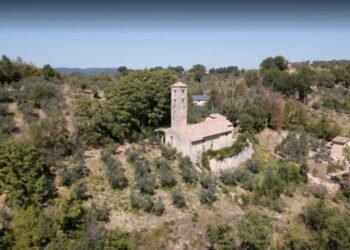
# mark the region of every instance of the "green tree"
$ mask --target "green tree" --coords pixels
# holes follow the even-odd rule
[[[169,124],[170,102],[170,85],[174,83],[177,79],[176,75],[173,71],[162,70],[156,71],[141,70],[137,71],[134,71],[123,78],[121,82],[112,86],[107,92],[108,104],[115,109],[125,112],[130,115],[129,121],[133,124],[133,129],[139,131],[146,127],[156,128],[160,126]]]
[[[59,78],[60,77],[59,73],[52,68],[51,65],[47,64],[45,65],[44,65],[42,69],[42,73],[44,77],[45,80],[49,80],[55,77]]]
[[[210,205],[217,199],[216,194],[216,182],[214,178],[208,175],[202,177],[200,182],[202,187],[201,188],[199,196],[200,196],[200,200],[201,204],[208,204]]]
[[[121,75],[122,73],[122,77],[123,76],[127,75],[129,71],[127,67],[125,66],[121,66],[117,68],[117,70]]]
[[[180,189],[176,189],[172,191],[171,196],[172,194],[172,199],[174,206],[178,208],[182,208],[186,206],[186,201],[183,194]]]
[[[75,199],[74,198],[70,193],[68,196],[58,201],[57,205],[58,209],[55,215],[55,222],[59,231],[63,233],[68,233],[75,230],[79,229],[82,225],[84,220],[84,217],[86,212],[82,204],[81,200]]]
[[[238,227],[239,235],[241,242],[241,249],[268,249],[271,243],[271,225],[270,221],[267,217],[262,215],[257,212],[249,211],[245,215],[240,222]]]
[[[313,83],[315,80],[315,75],[313,71],[312,71],[310,67],[302,67],[302,68],[298,70],[297,77],[297,83],[296,85],[299,97],[299,99],[305,101],[305,99],[310,92],[311,94],[311,87]]]
[[[210,244],[210,248],[209,249],[227,250],[231,250],[236,249],[236,244],[233,237],[232,236],[232,228],[227,225],[223,225],[207,224],[206,236]]]
[[[57,91],[58,91],[56,87],[53,85],[46,83],[36,83],[31,86],[27,87],[29,92],[24,94],[27,94],[28,100],[29,100],[33,103],[35,107],[39,108],[43,108],[42,102],[47,102],[53,99],[58,97]]]
[[[338,84],[341,84],[345,86],[345,87],[349,87],[350,85],[350,72],[345,69],[340,67],[341,68],[335,68],[331,70],[331,71],[335,78],[335,82]]]
[[[313,249],[315,248],[314,244],[315,244],[311,233],[304,225],[300,224],[293,224],[288,227],[288,229],[287,233],[283,236],[284,244],[283,249],[293,250],[300,249]]]
[[[13,230],[14,244],[12,249],[44,249],[47,245],[55,236],[54,221],[47,216],[44,211],[36,207],[31,206],[26,209],[21,209],[17,211],[14,217],[13,224]]]
[[[193,66],[189,71],[189,72],[193,73],[194,77],[194,80],[200,83],[202,80],[202,79],[206,72],[206,68],[205,66],[200,64],[195,64],[197,65],[193,65]]]
[[[100,101],[88,99],[82,99],[77,102],[76,109],[76,113],[79,117],[80,120],[79,125],[79,134],[82,141],[89,145],[97,146],[102,145],[112,140],[115,141],[122,141],[131,136],[131,131],[133,119],[130,113],[112,105],[107,101]]]
[[[107,174],[109,182],[112,188],[118,188],[122,189],[126,187],[128,185],[128,181],[125,175],[125,171],[122,167],[122,163],[117,159],[114,159],[110,154],[110,152],[102,151],[101,156],[102,161],[106,164],[107,168]]]
[[[72,145],[70,141],[70,136],[68,131],[66,128],[66,123],[64,118],[56,115],[51,117],[46,118],[30,125],[30,135],[32,139],[35,146],[48,158],[53,159],[70,154],[72,149]]]
[[[7,192],[7,198],[12,204],[20,206],[27,206],[32,204],[39,205],[46,201],[52,194],[53,188],[52,184],[53,184],[51,176],[47,166],[45,164],[38,150],[30,142],[13,140],[0,144],[0,190]]]
[[[274,57],[269,57],[265,59],[261,62],[260,67],[263,70],[276,70],[283,71],[287,69],[288,67],[288,61],[282,56],[278,56]]]
[[[17,65],[12,62],[7,56],[3,55],[1,60],[0,61],[0,83],[2,84],[6,82],[6,83],[10,83],[14,81],[19,81],[21,76],[19,71]]]
[[[308,120],[308,116],[307,111],[303,104],[299,102],[293,101],[288,101],[285,105],[283,114],[284,126],[286,128],[290,130],[303,130]]]
[[[320,72],[317,76],[317,83],[320,87],[321,86],[328,88],[333,88],[335,85],[336,77],[331,72],[325,71],[327,72]]]
[[[310,120],[306,127],[306,130],[311,133],[318,137],[326,140],[330,140],[341,133],[341,128],[336,122],[332,122],[327,119],[327,117],[323,116],[322,116],[320,120],[319,118],[312,120]]]
[[[323,200],[318,200],[311,203],[306,206],[301,216],[305,224],[310,230],[316,234],[315,240],[316,240],[318,245],[317,248],[320,249],[345,249],[349,248],[350,244],[350,221],[348,212],[342,212],[338,209],[327,206]]]
[[[184,68],[181,66],[169,66],[168,69],[174,71],[178,73],[183,73],[184,72]]]
[[[270,124],[272,112],[272,104],[266,99],[259,96],[253,99],[245,101],[239,115],[240,124],[243,131],[251,130],[260,131]]]
[[[115,249],[122,250],[136,249],[136,244],[130,236],[129,234],[124,232],[119,229],[114,229],[116,230],[112,230],[108,231],[106,235],[105,240],[104,246],[106,250],[111,250]]]
[[[259,72],[256,70],[248,70],[250,71],[246,71],[244,77],[246,85],[249,87],[257,86],[259,84],[260,80]]]

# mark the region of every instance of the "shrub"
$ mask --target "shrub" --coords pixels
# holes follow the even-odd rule
[[[278,164],[278,176],[286,183],[298,183],[302,182],[303,177],[302,179],[300,168],[296,165],[289,163],[285,161],[279,161]]]
[[[309,171],[309,168],[307,164],[305,163],[301,164],[301,165],[299,169],[299,172],[302,182],[306,183],[308,181],[308,177],[307,175]]]
[[[252,173],[257,174],[260,170],[260,162],[259,160],[255,160],[251,159],[247,161],[246,164],[247,169],[251,171]]]
[[[234,172],[229,170],[225,170],[221,172],[220,177],[221,181],[226,185],[235,185],[237,184],[236,180],[236,176]]]
[[[251,212],[246,213],[240,222],[238,228],[239,234],[241,241],[241,249],[268,249],[271,243],[271,225],[270,221],[267,217],[255,212],[249,211]]]
[[[203,167],[209,170],[210,170],[210,163],[208,155],[205,151],[202,155],[202,159],[201,162]]]
[[[133,146],[132,148],[128,148],[125,152],[127,156],[127,160],[129,163],[133,163],[137,161],[138,160],[139,160],[140,151],[139,153]]]
[[[318,102],[314,102],[312,105],[312,108],[318,110],[321,106],[322,105]]]
[[[83,168],[81,165],[77,165],[70,168],[66,169],[63,170],[61,176],[61,184],[65,186],[70,186],[83,176]]]
[[[133,208],[137,209],[141,209],[143,205],[143,200],[142,196],[135,192],[131,192],[130,195],[130,203]]]
[[[183,194],[180,189],[175,189],[174,191],[173,189],[172,195],[172,199],[174,206],[178,208],[182,208],[186,206],[186,201],[183,195]]]
[[[155,177],[151,174],[145,174],[147,175],[139,176],[137,179],[137,185],[141,192],[153,195],[154,194],[155,186],[156,186],[155,181]]]
[[[344,170],[344,166],[338,163],[329,163],[327,167],[327,173],[331,173],[333,172],[340,171]]]
[[[52,163],[61,156],[66,156],[72,154],[72,145],[70,139],[70,135],[66,127],[66,121],[62,116],[58,116],[54,115],[39,121],[30,125],[30,135],[32,139],[34,144],[44,155],[48,163]]]
[[[314,248],[321,249],[347,249],[350,243],[350,232],[348,229],[350,226],[349,215],[348,211],[343,212],[337,208],[327,206],[326,202],[322,200],[316,200],[305,207],[301,217],[305,225],[314,233],[316,237],[314,238],[317,244]]]
[[[195,183],[198,179],[197,172],[194,167],[189,157],[187,156],[185,157],[181,157],[179,160],[179,166],[181,170],[181,174],[184,181],[188,183]]]
[[[270,197],[273,199],[277,199],[284,190],[285,186],[285,183],[281,179],[276,172],[276,170],[271,166],[269,166],[265,173],[264,178],[258,190],[258,192],[262,195]]]
[[[226,225],[222,225],[208,224],[207,227],[206,232],[206,236],[210,244],[210,249],[236,249],[236,244],[232,236],[232,229],[230,226]]]
[[[215,180],[213,177],[209,176],[203,176],[200,182],[202,187],[201,188],[199,196],[200,196],[200,200],[201,204],[212,204],[216,199],[216,185]]]
[[[13,100],[13,95],[11,90],[0,87],[0,103],[12,102]]]
[[[138,210],[142,209],[146,212],[151,213],[153,213],[159,216],[163,214],[165,210],[165,206],[161,198],[159,198],[155,201],[152,200],[151,196],[147,195],[143,195],[139,193],[135,192],[131,192],[130,197],[130,202],[132,207]]]
[[[305,134],[298,135],[294,133],[289,133],[287,137],[277,146],[275,151],[280,155],[289,160],[295,162],[300,163],[304,162],[308,155],[309,151],[309,140],[307,135]]]
[[[268,203],[268,207],[269,207],[273,210],[279,213],[281,213],[285,211],[286,205],[287,204],[283,203],[280,199],[270,199]]]
[[[305,129],[306,131],[311,133],[318,137],[318,138],[323,139],[330,141],[332,139],[336,136],[340,134],[341,130],[341,127],[335,122],[331,121],[324,116],[321,118],[310,120]]]
[[[134,165],[135,173],[135,179],[138,187],[141,192],[153,195],[156,187],[156,180],[154,176],[151,172],[148,161],[144,160],[145,161],[136,161]]]
[[[243,188],[244,188],[251,191],[256,188],[256,184],[254,175],[246,168],[237,168],[233,173],[233,177],[236,181],[241,183]]]
[[[165,209],[164,203],[163,202],[161,198],[158,198],[156,202],[153,204],[152,213],[153,213],[158,216],[162,215],[164,213]]]
[[[128,184],[128,182],[124,172],[124,169],[122,168],[122,164],[119,160],[115,159],[105,150],[106,151],[102,151],[101,157],[102,161],[106,164],[107,168],[107,174],[109,182],[112,188],[118,188],[122,189],[126,187]]]
[[[61,231],[65,232],[69,232],[69,231],[78,229],[79,227],[83,222],[84,216],[86,212],[82,204],[82,200],[75,199],[70,195],[59,201],[58,206],[58,210],[55,216],[55,219],[58,226]]]
[[[43,102],[48,100],[52,98],[55,98],[57,94],[57,90],[54,85],[49,84],[45,83],[42,83],[38,84],[34,84],[31,88],[29,94],[29,100],[33,102],[35,107],[39,108],[41,107]]]
[[[240,134],[237,138],[235,142],[231,147],[227,147],[219,150],[210,150],[205,153],[210,157],[220,160],[221,160],[225,158],[232,157],[237,155],[243,151],[243,150],[249,146],[249,142],[256,142],[256,140],[253,135],[247,132]]]
[[[0,188],[2,191],[7,193],[7,199],[12,204],[24,207],[31,205],[40,205],[53,195],[54,188],[52,176],[47,165],[43,162],[41,154],[31,143],[24,141],[11,140],[0,144]]]
[[[161,154],[165,159],[166,159],[170,161],[171,161],[175,160],[176,156],[176,149],[163,144],[160,146]]]
[[[163,187],[172,187],[176,185],[176,181],[169,163],[168,161],[164,160],[158,158],[157,160],[156,158],[156,165],[158,169],[160,177],[160,182]]]
[[[327,194],[328,190],[327,189],[324,185],[320,184],[319,185],[315,185],[311,186],[310,190],[313,195],[317,198],[322,199],[324,199]]]
[[[73,185],[71,193],[73,199],[80,200],[84,200],[88,198],[87,191],[88,191],[86,185],[84,183],[80,182],[81,183],[75,183],[77,184]]]
[[[61,93],[56,85],[50,81],[45,81],[41,78],[34,78],[23,82],[23,89],[18,93],[16,98],[19,105],[19,109],[24,113],[24,118],[29,122],[35,120],[34,108],[39,108],[43,110],[49,116],[56,114],[61,114],[62,110],[63,100]]]
[[[110,210],[104,202],[102,205],[97,206],[94,202],[91,206],[90,212],[93,217],[98,221],[105,222],[109,222]]]
[[[131,205],[132,207],[138,209],[142,209],[147,212],[149,212],[152,210],[153,206],[153,202],[149,196],[144,196],[138,193],[134,192],[133,191],[130,195],[130,199]]]
[[[10,137],[12,133],[16,132],[17,130],[15,122],[13,118],[13,114],[9,113],[6,106],[0,103],[0,140],[4,140]]]

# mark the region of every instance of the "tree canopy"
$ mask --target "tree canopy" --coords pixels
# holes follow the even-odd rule
[[[0,190],[7,192],[7,199],[16,206],[26,206],[32,204],[40,205],[51,195],[53,190],[52,185],[52,181],[50,173],[39,152],[30,142],[22,141],[13,140],[0,144]]]

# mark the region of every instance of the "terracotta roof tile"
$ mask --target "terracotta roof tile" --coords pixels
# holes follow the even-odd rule
[[[173,128],[171,128],[181,135],[187,138],[191,141],[195,141],[202,140],[203,138],[232,131],[233,127],[232,123],[229,121],[223,116],[219,114],[212,114],[203,122],[194,124],[190,124],[185,126]]]

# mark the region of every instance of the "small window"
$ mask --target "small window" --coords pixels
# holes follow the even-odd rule
[[[182,103],[184,103],[184,98],[182,98]]]
[[[182,94],[184,94],[184,89],[182,89]]]

